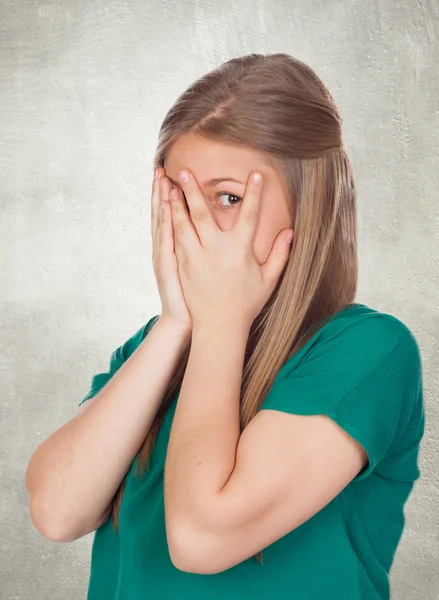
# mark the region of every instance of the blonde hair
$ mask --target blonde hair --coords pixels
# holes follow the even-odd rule
[[[328,90],[310,67],[289,55],[278,53],[269,55],[253,54],[231,59],[193,83],[177,100],[166,115],[162,124],[154,162],[156,166],[164,166],[164,158],[172,145],[182,134],[191,132],[212,140],[225,141],[251,148],[263,154],[279,172],[290,200],[295,234],[289,260],[271,297],[252,325],[246,350],[241,391],[240,418],[242,431],[259,410],[280,369],[334,314],[353,302],[356,293],[358,272],[356,234],[356,192],[352,168],[342,144],[341,127],[342,120]],[[188,361],[190,345],[182,357],[172,377],[160,408],[139,454],[136,476],[144,475],[160,427],[166,412],[180,388]],[[114,497],[112,513],[114,529],[118,531],[120,506],[126,481],[125,477]],[[253,556],[261,563],[263,559],[261,551]]]

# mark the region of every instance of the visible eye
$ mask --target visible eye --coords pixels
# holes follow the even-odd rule
[[[220,192],[216,194],[215,198],[219,198],[221,196],[227,196],[231,197],[235,199],[234,204],[229,205],[225,205],[220,201],[219,203],[222,208],[230,209],[235,208],[235,207],[238,203],[242,201],[242,198],[234,194],[233,194],[226,192]],[[187,206],[187,200],[185,195],[183,191],[183,196]]]
[[[229,209],[231,208],[235,208],[235,205],[242,201],[242,198],[236,195],[225,192],[218,192],[220,193],[216,194],[216,198],[218,198],[221,196],[228,196],[237,199],[232,205],[223,205],[221,201],[220,203],[221,207]]]

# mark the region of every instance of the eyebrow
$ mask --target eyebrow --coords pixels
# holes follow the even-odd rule
[[[236,182],[241,184],[245,183],[231,177],[221,177],[219,178],[213,178],[206,181],[202,184],[205,187],[213,187],[220,183],[224,181],[231,181]],[[181,187],[180,183],[172,179],[171,177],[167,176],[171,183],[176,187]]]

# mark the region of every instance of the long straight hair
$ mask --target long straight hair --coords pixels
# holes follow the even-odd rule
[[[240,398],[240,423],[242,431],[259,410],[280,369],[333,315],[352,303],[356,294],[358,273],[356,231],[356,192],[352,168],[342,143],[341,126],[342,120],[331,95],[323,83],[309,66],[287,54],[279,53],[270,55],[252,54],[231,59],[200,78],[181,94],[166,115],[160,129],[154,165],[163,167],[165,158],[173,143],[183,134],[191,132],[212,140],[231,142],[260,152],[279,172],[289,199],[295,234],[289,259],[270,298],[251,326],[246,350]],[[163,419],[182,383],[190,351],[190,344],[179,361],[150,430],[139,453],[136,476],[142,477],[146,469]],[[126,475],[113,499],[112,517],[115,530],[119,529],[119,512],[126,481]],[[258,562],[263,562],[262,550],[253,555]]]

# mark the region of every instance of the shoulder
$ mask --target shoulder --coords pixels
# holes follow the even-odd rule
[[[394,440],[401,436],[415,406],[421,409],[422,371],[421,360],[417,342],[409,327],[395,316],[377,311],[362,305],[354,309],[342,311],[322,326],[304,348],[299,360],[294,357],[287,361],[278,374],[261,407],[303,416],[326,415],[366,449],[369,457],[369,473],[386,454]]]
[[[422,380],[422,367],[419,349],[415,338],[407,325],[395,316],[375,310],[363,305],[356,305],[356,307],[336,314],[322,326],[301,350],[286,361],[278,373],[268,396],[264,402],[265,406],[284,403],[298,414],[308,414],[309,410],[326,412],[342,402],[356,401],[360,398],[367,398],[367,405],[383,401],[383,394],[392,393],[394,405],[406,395],[416,395]]]
[[[352,308],[339,312],[320,328],[306,346],[303,356],[304,360],[310,360],[315,356],[329,357],[334,356],[344,357],[348,363],[352,361],[378,362],[390,355],[397,357],[401,354],[406,354],[413,359],[420,361],[420,355],[418,343],[410,328],[404,322],[394,315],[376,310],[366,305],[356,305]]]

